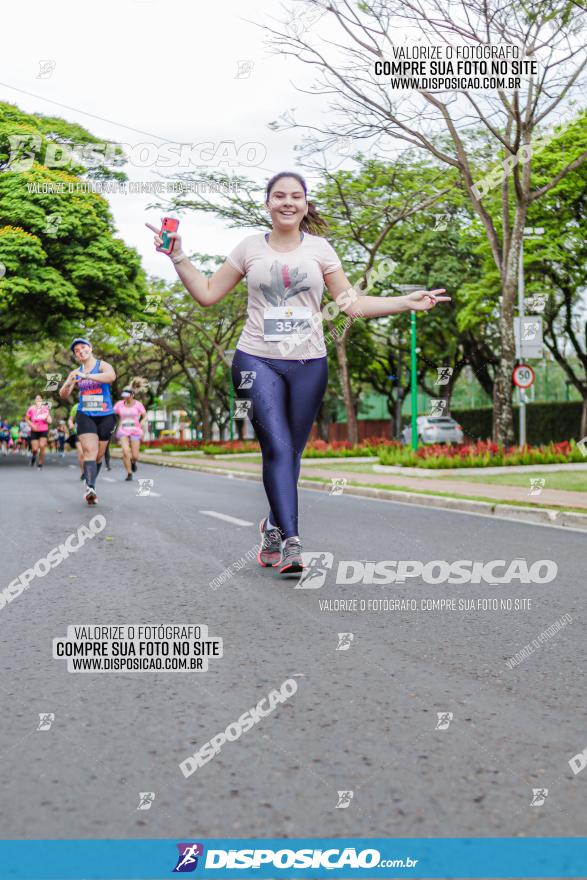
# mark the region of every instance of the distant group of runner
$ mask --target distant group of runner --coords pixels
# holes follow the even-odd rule
[[[31,454],[31,465],[37,464],[37,468],[42,468],[47,448],[63,457],[65,450],[65,444],[68,438],[68,429],[65,421],[61,419],[56,426],[50,427],[53,422],[48,404],[43,399],[41,395],[37,395],[34,404],[28,408],[24,417],[18,422],[11,423],[5,420],[0,419],[0,447],[3,454]]]
[[[39,394],[18,423],[10,423],[0,418],[0,450],[4,455],[13,454],[30,455],[30,466],[42,470],[47,449],[64,457],[66,444],[76,452],[80,471],[80,480],[85,480],[84,499],[91,505],[97,503],[96,480],[103,461],[107,470],[111,470],[109,445],[114,435],[120,444],[127,481],[132,481],[140,455],[140,444],[144,434],[147,413],[143,404],[135,399],[133,387],[123,388],[120,401],[113,405],[110,386],[117,376],[110,365],[95,358],[89,340],[77,337],[69,347],[80,366],[72,371],[58,393],[63,401],[68,399],[76,385],[79,391],[79,401],[71,407],[67,420],[61,419],[53,428],[52,403]]]

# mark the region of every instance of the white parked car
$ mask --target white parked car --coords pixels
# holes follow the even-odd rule
[[[449,443],[461,444],[464,440],[464,433],[462,427],[452,418],[448,416],[419,416],[417,420],[418,442],[424,444]],[[407,445],[411,444],[411,424],[403,429],[401,437],[403,443]]]

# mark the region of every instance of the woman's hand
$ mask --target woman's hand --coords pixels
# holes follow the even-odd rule
[[[160,230],[148,223],[146,223],[147,228],[148,228],[155,233],[154,242],[157,250],[164,253],[171,258],[176,258],[183,254],[181,237],[179,233],[171,232],[166,233],[172,241],[172,249],[170,253],[162,250],[163,241],[160,235]]]
[[[405,299],[411,311],[427,311],[433,308],[440,302],[446,302],[452,299],[448,296],[439,295],[445,293],[445,289],[436,289],[431,291],[417,291],[406,295]]]

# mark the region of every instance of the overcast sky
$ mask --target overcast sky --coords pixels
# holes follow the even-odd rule
[[[57,115],[83,126],[99,138],[132,146],[151,142],[153,151],[165,142],[200,144],[212,141],[215,153],[223,142],[234,142],[236,150],[249,143],[252,165],[211,166],[209,170],[243,174],[263,183],[277,171],[299,167],[294,147],[302,142],[302,130],[271,132],[267,123],[292,112],[296,120],[310,125],[320,122],[331,98],[307,94],[317,75],[317,68],[270,52],[266,45],[267,35],[260,25],[308,21],[308,5],[300,0],[257,0],[252,4],[234,0],[202,3],[197,0],[175,0],[167,5],[153,0],[105,0],[96,5],[80,0],[61,0],[57,3],[36,0],[3,5],[2,16],[0,96],[26,111]],[[141,253],[147,272],[171,279],[177,276],[168,259],[155,251],[145,221],[158,225],[162,212],[146,207],[157,198],[151,195],[107,195],[120,236]],[[226,254],[243,238],[243,229],[232,229],[209,215],[194,212],[182,215],[180,229],[187,252]],[[310,24],[309,34],[339,40],[341,34],[329,14]],[[132,181],[156,180],[156,169],[128,164],[123,168]],[[418,34],[393,27],[393,44],[418,41]],[[331,165],[351,165],[344,155],[332,153]],[[51,75],[40,75],[42,62],[47,70]],[[173,168],[162,172],[173,177]],[[307,175],[311,195],[312,176]]]
[[[308,121],[319,118],[323,99],[299,93],[293,84],[307,88],[313,75],[306,65],[268,53],[262,29],[251,22],[264,23],[286,19],[285,6],[273,0],[256,0],[252,5],[238,0],[221,0],[215,3],[179,0],[166,4],[152,0],[103,0],[98,4],[72,0],[55,2],[5,4],[2,13],[2,99],[18,105],[24,111],[56,115],[80,124],[101,139],[132,144],[168,141],[187,143],[234,141],[237,147],[252,142],[259,145],[250,154],[261,165],[236,167],[234,171],[265,182],[276,171],[297,166],[294,147],[303,137],[300,131],[273,133],[267,124],[292,108],[296,108],[296,117]],[[176,275],[167,258],[153,251],[152,234],[143,225],[146,220],[157,224],[162,212],[145,208],[154,196],[108,195],[120,236],[141,253],[146,271],[171,279]],[[229,228],[207,214],[182,215],[180,228],[186,250],[225,254],[243,237],[243,230]],[[127,166],[123,170],[134,180],[154,179],[150,169]],[[39,77],[41,60],[55,62],[52,75]],[[294,1],[286,8],[297,9]]]

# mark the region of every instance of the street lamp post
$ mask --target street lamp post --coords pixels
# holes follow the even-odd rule
[[[418,443],[417,420],[418,409],[417,404],[417,354],[416,315],[416,311],[411,311],[410,315],[411,329],[411,446],[413,451],[417,450]]]
[[[418,413],[417,392],[417,344],[416,321],[416,312],[412,310],[410,314],[411,344],[411,379],[410,383],[411,403],[411,447],[413,451],[417,450],[418,444],[417,417]],[[405,284],[400,285],[395,285],[404,293],[409,293],[424,289],[422,285]]]

